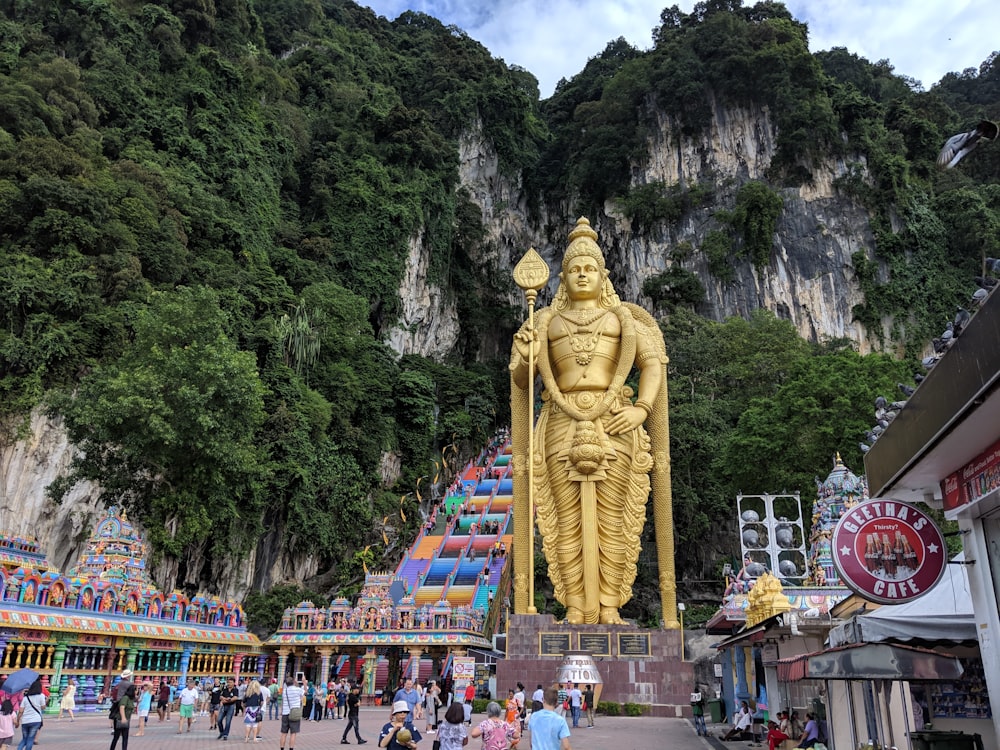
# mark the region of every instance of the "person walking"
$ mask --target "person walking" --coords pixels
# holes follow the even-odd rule
[[[15,713],[12,702],[9,697],[3,697],[0,703],[0,750],[8,750],[13,740],[15,726],[14,725]],[[5,696],[8,694],[2,693]]]
[[[440,690],[435,681],[429,680],[425,686],[424,697],[425,734],[434,734],[438,723],[437,712],[441,702],[439,698]]]
[[[153,695],[154,695],[152,683],[147,680],[143,683],[141,691],[139,694],[137,703],[138,723],[138,731],[136,737],[144,736],[146,724],[148,723],[148,716],[151,710]]]
[[[179,693],[179,717],[178,728],[176,734],[180,734],[184,732],[184,724],[186,719],[187,725],[186,732],[190,734],[194,718],[195,707],[198,700],[198,691],[196,687],[194,678],[188,678],[184,687]]]
[[[304,690],[295,683],[293,677],[289,676],[285,678],[281,701],[281,709],[280,748],[285,749],[287,737],[289,740],[289,750],[294,750],[295,738],[300,730]]]
[[[587,684],[583,692],[582,710],[585,712],[587,719],[587,728],[594,728],[594,717],[595,713],[594,698],[594,691],[592,686]]]
[[[315,721],[321,721],[325,710],[327,698],[327,689],[325,681],[320,681],[315,684],[310,720]]]
[[[349,691],[345,682],[342,681],[336,695],[336,719],[348,718],[349,698]]]
[[[58,719],[62,719],[63,711],[67,711],[71,722],[74,721],[75,701],[75,696],[77,687],[75,678],[69,678],[67,686],[61,698]]]
[[[579,721],[582,703],[582,694],[578,687],[574,684],[570,683],[569,695],[570,707],[573,728],[578,728]]]
[[[437,739],[440,744],[440,750],[461,750],[468,742],[468,732],[464,723],[464,711],[461,704],[454,701],[445,713],[444,721],[438,725]]]
[[[707,730],[704,718],[704,700],[701,691],[696,687],[695,691],[691,693],[690,702],[692,708],[693,720],[698,736],[708,736]]]
[[[130,683],[124,693],[118,697],[118,715],[116,718],[114,732],[110,748],[110,750],[115,750],[119,738],[121,738],[122,744],[122,750],[128,750],[128,741],[129,737],[130,721],[136,705],[135,701],[136,693],[134,684]]]
[[[36,736],[42,725],[42,713],[45,707],[45,701],[42,692],[41,678],[37,678],[29,687],[21,701],[18,713],[18,724],[22,731],[22,738],[18,746],[18,750],[32,750]]]
[[[260,721],[263,717],[263,693],[259,682],[255,678],[247,685],[244,695],[244,716],[243,721],[245,728],[245,743],[261,741],[259,734]]]
[[[468,733],[471,738],[482,738],[482,750],[507,750],[509,744],[512,749],[520,741],[520,734],[516,724],[510,724],[501,718],[502,709],[496,701],[488,702],[486,713],[488,717]]]
[[[214,678],[213,684],[209,691],[209,701],[210,723],[209,729],[214,730],[218,728],[218,721],[221,710],[221,695],[223,687],[219,678]]]
[[[268,719],[280,719],[281,714],[280,697],[280,686],[278,680],[272,678],[268,688],[270,696],[267,706]]]
[[[169,711],[170,689],[166,677],[162,678],[158,689],[157,698],[157,711],[160,724],[169,718]]]
[[[342,737],[341,744],[350,744],[347,739],[348,734],[353,727],[357,742],[360,745],[367,744],[366,740],[362,739],[359,731],[360,697],[360,685],[354,684],[346,698],[346,717],[348,722]]]
[[[413,680],[408,677],[404,683],[404,687],[397,690],[393,698],[393,702],[404,701],[409,705],[409,710],[407,720],[411,722],[417,718],[415,709],[420,700],[418,692],[414,689]]]
[[[220,711],[217,723],[217,727],[219,731],[218,739],[228,740],[232,721],[235,711],[237,703],[239,699],[234,677],[228,677],[227,684],[220,693],[221,700]]]
[[[571,734],[565,718],[555,712],[558,696],[558,686],[550,686],[543,691],[543,709],[531,716],[528,727],[530,734],[530,741],[532,750],[571,750],[570,738]]]

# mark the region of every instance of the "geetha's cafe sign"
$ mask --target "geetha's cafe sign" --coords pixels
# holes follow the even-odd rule
[[[870,500],[854,506],[841,518],[834,531],[831,542],[834,561],[840,577],[848,587],[870,601],[886,604],[900,604],[920,597],[935,585],[943,574],[947,560],[945,543],[940,530],[930,517],[913,505],[896,501]]]

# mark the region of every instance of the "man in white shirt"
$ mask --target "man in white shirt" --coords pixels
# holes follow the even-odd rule
[[[296,735],[300,730],[302,703],[304,694],[304,690],[294,682],[293,677],[289,676],[285,678],[284,689],[281,696],[281,721],[280,748],[284,749],[286,736],[290,736],[289,748],[294,748]],[[293,721],[290,717],[290,712],[294,709],[298,709],[299,719]]]
[[[184,689],[180,691],[179,696],[180,707],[179,710],[179,720],[177,734],[182,734],[185,718],[187,722],[187,730],[188,734],[192,728],[195,706],[198,700],[198,691],[196,687],[194,678],[188,678]]]
[[[537,688],[532,695],[532,712],[540,711],[543,707],[544,697],[544,690],[541,684],[538,684]]]

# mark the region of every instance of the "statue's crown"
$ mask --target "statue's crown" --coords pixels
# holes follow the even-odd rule
[[[575,226],[568,236],[569,244],[563,258],[562,270],[565,271],[569,261],[583,255],[590,257],[597,261],[601,269],[605,270],[605,262],[603,254],[597,244],[598,235],[586,217],[580,217]]]

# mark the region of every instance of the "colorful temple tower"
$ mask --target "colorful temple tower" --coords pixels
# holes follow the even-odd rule
[[[810,584],[818,586],[841,586],[833,561],[831,542],[834,529],[845,512],[859,503],[868,500],[868,487],[864,477],[858,477],[846,467],[837,452],[833,469],[824,481],[817,480],[817,498],[813,506],[812,521],[809,536],[810,558]]]
[[[125,514],[111,507],[98,522],[76,565],[65,576],[49,564],[36,540],[0,535],[0,673],[27,667],[37,670],[50,687],[49,711],[57,711],[60,694],[72,678],[78,684],[77,703],[81,711],[95,711],[96,696],[127,667],[141,680],[179,679],[249,673],[264,674],[268,664],[258,639],[246,630],[241,605],[204,594],[189,598],[179,591],[168,594],[159,591],[148,576],[145,542]]]

